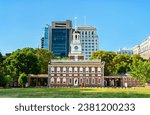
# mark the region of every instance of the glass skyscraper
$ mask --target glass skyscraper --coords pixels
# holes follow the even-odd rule
[[[70,42],[72,38],[72,22],[69,20],[65,20],[67,21],[58,21],[52,22],[52,24],[50,28],[49,39],[49,50],[53,52],[54,55],[62,58],[63,57],[68,57],[68,55],[70,51]]]
[[[41,48],[49,49],[49,25],[47,25],[44,27],[43,34],[41,40]]]
[[[70,39],[69,41],[70,34],[70,30],[68,29],[52,29],[52,51],[55,56],[64,57],[68,57],[69,50],[70,46]]]

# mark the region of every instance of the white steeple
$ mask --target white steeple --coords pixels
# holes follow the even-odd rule
[[[70,58],[73,59],[71,58],[75,59],[76,62],[78,59],[84,59],[84,57],[82,53],[81,46],[80,37],[80,33],[77,28],[76,26],[75,29],[73,33],[73,38],[71,42],[71,51],[69,55]]]

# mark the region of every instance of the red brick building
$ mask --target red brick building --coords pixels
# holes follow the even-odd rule
[[[137,86],[140,84],[139,80],[133,80],[135,79],[128,77],[130,76],[104,76],[104,70],[105,62],[103,62],[100,60],[84,60],[83,61],[84,57],[82,53],[80,39],[80,33],[76,28],[75,31],[73,33],[73,37],[70,47],[71,45],[71,50],[69,54],[69,56],[70,60],[51,60],[48,65],[48,76],[46,75],[41,76],[39,75],[31,75],[30,78],[30,82],[29,84],[33,86],[45,86],[47,85],[49,87],[114,87],[133,86]]]
[[[99,87],[103,87],[104,85],[104,67],[105,63],[100,61],[100,60],[95,61],[85,60],[78,61],[70,60],[51,60],[48,67],[48,86],[51,87],[60,87],[58,86],[65,87]]]

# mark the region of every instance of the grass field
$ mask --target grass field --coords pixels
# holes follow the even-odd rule
[[[150,98],[150,88],[115,88],[12,88],[8,89],[0,88],[0,98]]]

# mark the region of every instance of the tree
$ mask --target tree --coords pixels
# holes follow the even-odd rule
[[[24,73],[20,74],[20,75],[18,79],[18,83],[23,87],[25,87],[25,85],[28,81],[28,76]]]
[[[131,76],[136,79],[139,79],[143,84],[150,81],[150,62],[138,60],[134,60],[131,66],[130,67],[131,70],[130,73]]]
[[[114,61],[112,61],[113,59],[116,55],[116,53],[114,52],[108,52],[100,50],[99,51],[93,52],[91,57],[88,59],[92,60],[97,59],[102,59],[100,60],[105,61],[105,65],[104,72],[105,75],[109,75],[113,73],[114,71],[114,66],[112,62]]]
[[[46,49],[40,48],[36,48],[35,51],[35,53],[38,59],[38,61],[40,68],[40,73],[46,74],[47,72],[48,74],[48,64],[51,59],[55,57],[54,56],[53,53]]]
[[[144,59],[138,54],[134,54],[131,56],[132,62],[135,60],[139,61],[138,60],[144,61]]]
[[[1,72],[0,73],[0,86],[3,86],[3,76]]]
[[[7,75],[3,77],[3,82],[4,86],[8,87],[9,83],[11,83],[13,80],[11,76],[9,75]]]
[[[35,54],[34,49],[30,48],[25,48],[21,50],[18,50],[13,53],[8,57],[6,59],[4,62],[6,72],[5,73],[10,75],[13,76],[18,76],[22,73],[29,74],[36,74],[40,72],[40,67],[39,65],[37,56]]]
[[[127,54],[117,54],[113,59],[113,64],[115,68],[115,72],[113,73],[118,74],[124,74],[128,71],[130,70],[129,66],[132,61],[129,55]]]

